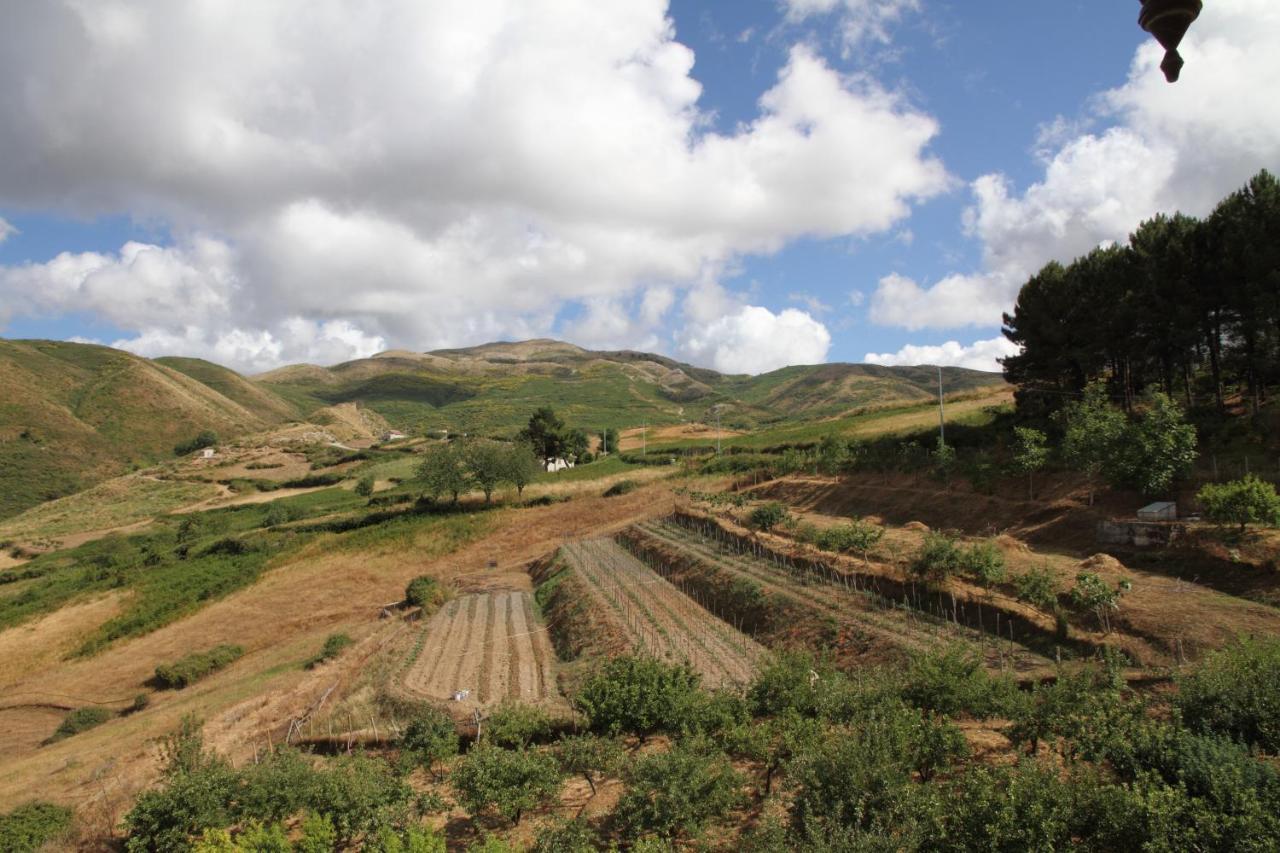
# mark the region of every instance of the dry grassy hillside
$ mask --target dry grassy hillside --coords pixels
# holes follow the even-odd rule
[[[226,437],[262,429],[288,417],[288,404],[226,371],[209,366],[207,371],[232,397],[175,368],[106,347],[52,341],[0,341],[0,518],[47,500],[69,494],[126,470],[171,456],[175,445],[207,429]]]

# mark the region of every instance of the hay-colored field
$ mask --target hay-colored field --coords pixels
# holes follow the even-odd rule
[[[527,590],[501,590],[473,593],[452,599],[426,623],[423,648],[403,677],[403,689],[410,695],[444,703],[456,714],[463,715],[511,699],[533,704],[562,705],[556,685],[554,666],[555,658],[545,627],[538,622]],[[453,701],[454,693],[465,693],[465,699]]]
[[[568,544],[560,551],[571,567],[585,579],[597,606],[612,611],[613,619],[621,625],[633,646],[659,658],[688,663],[702,675],[705,683],[714,686],[748,683],[764,653],[763,647],[728,624],[715,617],[610,539],[592,539]]]
[[[742,435],[742,432],[726,428],[717,429],[714,425],[699,423],[678,424],[625,430],[619,436],[620,450],[624,451],[639,450],[647,443],[651,445],[683,439],[694,439],[714,442],[718,434],[723,439]]]
[[[61,742],[37,748],[35,744],[52,732],[61,716],[31,707],[8,712],[0,724],[27,732],[22,743],[0,752],[0,802],[21,803],[38,791],[40,798],[69,804],[91,821],[90,830],[111,831],[139,789],[155,780],[158,768],[153,738],[174,728],[183,714],[194,713],[205,720],[208,742],[235,762],[247,761],[310,707],[337,683],[337,695],[375,668],[373,659],[352,655],[313,671],[299,665],[319,648],[326,635],[341,629],[374,650],[406,627],[398,620],[378,619],[383,605],[400,598],[409,579],[424,573],[446,580],[516,572],[569,539],[609,534],[650,514],[671,511],[673,497],[667,490],[656,486],[609,499],[588,494],[568,503],[525,509],[499,509],[470,516],[428,516],[393,526],[326,535],[269,569],[258,582],[148,635],[115,644],[92,658],[53,661],[19,674],[4,687],[5,694],[64,695],[121,709],[145,688],[156,666],[223,641],[243,645],[247,654],[231,666],[185,690],[153,692],[149,707]],[[100,623],[105,613],[64,608],[65,624],[26,635],[0,631],[0,645],[27,637],[12,650],[59,642]]]

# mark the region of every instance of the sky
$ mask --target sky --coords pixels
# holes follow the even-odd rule
[[[830,361],[958,365],[993,371],[1013,347],[1000,336],[1001,316],[1031,273],[1125,236],[1156,212],[1203,214],[1260,169],[1280,170],[1280,5],[1270,0],[1210,0],[1180,49],[1187,62],[1180,83],[1168,85],[1157,68],[1164,51],[1136,25],[1139,3],[1108,0],[1002,3],[967,0],[557,0],[190,0],[51,0],[7,9],[0,45],[0,335],[100,342],[149,356],[198,355],[250,374],[297,362],[331,364],[391,349],[425,350],[549,336],[597,349],[646,349],[736,374]]]

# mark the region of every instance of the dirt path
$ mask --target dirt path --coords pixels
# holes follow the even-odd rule
[[[760,645],[702,608],[612,540],[595,539],[567,544],[562,551],[571,564],[587,581],[601,605],[614,610],[636,645],[661,658],[689,662],[711,686],[749,682],[764,651]]]

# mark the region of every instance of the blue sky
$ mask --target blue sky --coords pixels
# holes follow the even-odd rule
[[[0,102],[0,334],[97,340],[148,354],[197,354],[252,372],[295,361],[331,362],[389,348],[424,349],[550,335],[592,346],[650,348],[724,370],[755,372],[807,361],[945,362],[991,369],[1009,347],[999,339],[999,315],[1036,267],[1122,237],[1145,216],[1177,208],[1197,214],[1280,154],[1280,119],[1262,96],[1280,75],[1272,49],[1280,14],[1263,0],[1218,0],[1190,32],[1184,81],[1170,88],[1155,69],[1161,54],[1136,24],[1138,4],[1101,0],[1053,3],[967,3],[926,0],[649,0],[568,8],[555,2],[389,3],[377,17],[340,1],[294,25],[306,4],[236,4],[198,19],[178,5],[136,0],[105,6],[54,3],[22,11],[0,37],[0,73],[19,83]]]

